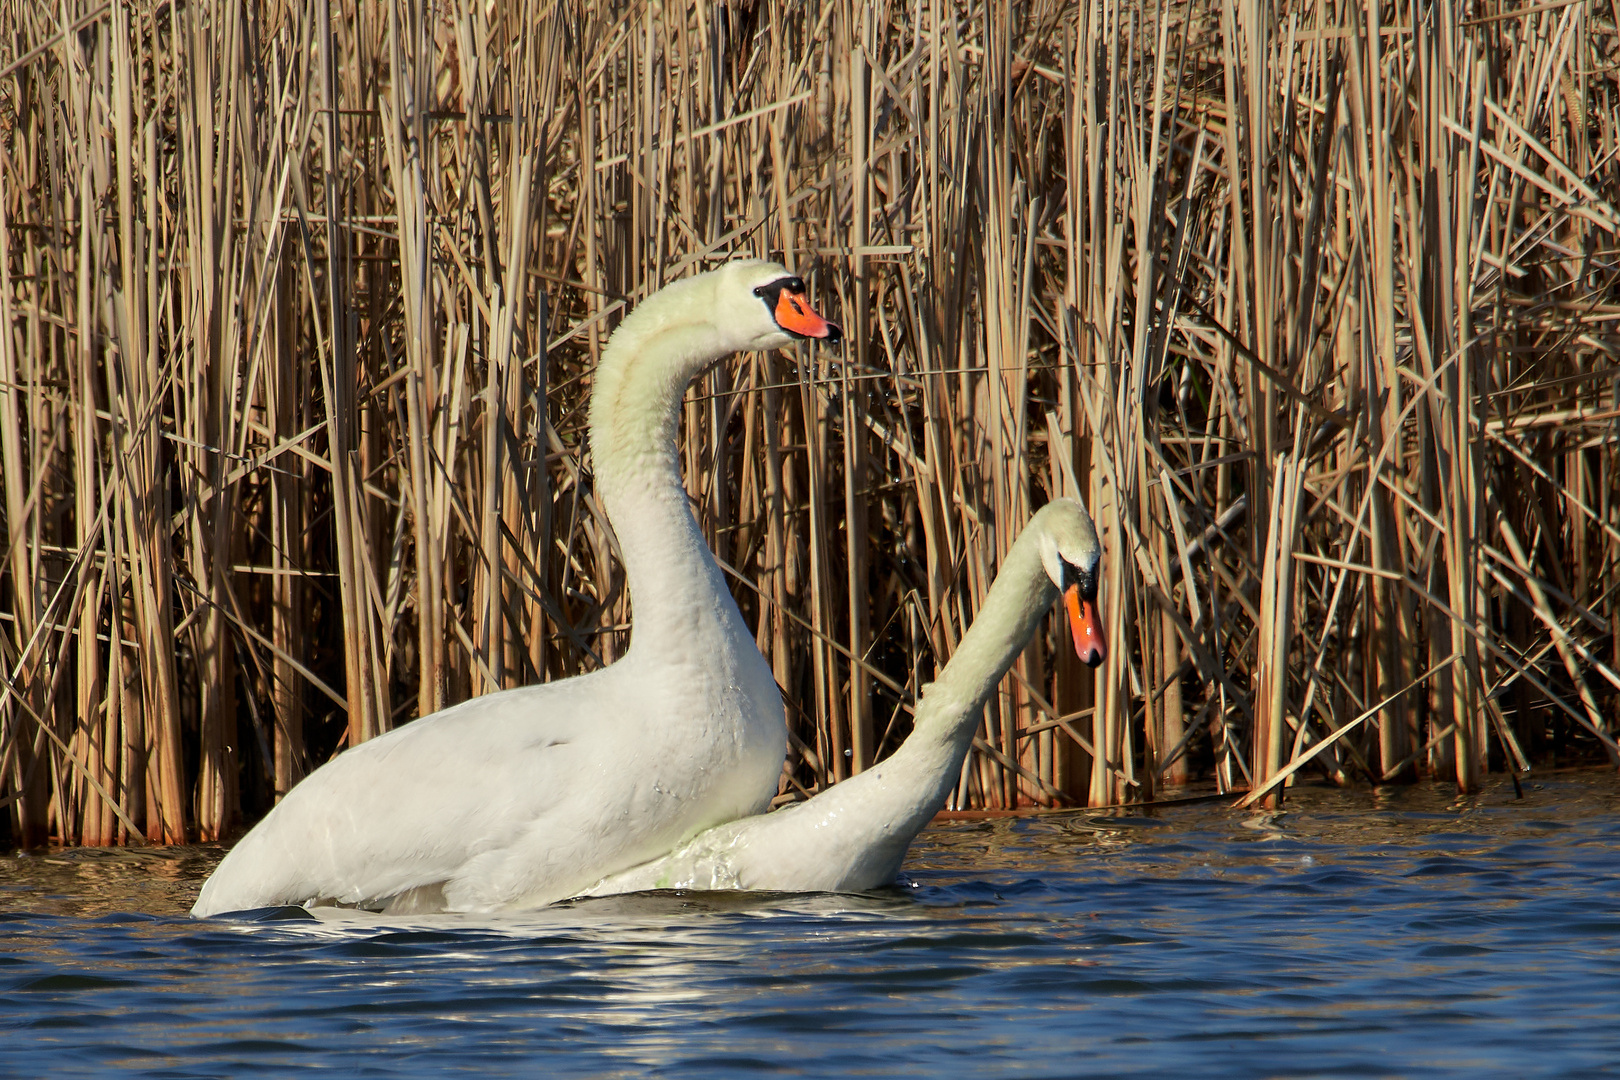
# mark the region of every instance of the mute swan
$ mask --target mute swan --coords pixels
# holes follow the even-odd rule
[[[1038,512],[1010,550],[980,612],[946,667],[921,695],[912,733],[889,758],[799,804],[714,827],[663,857],[603,879],[583,895],[598,896],[660,888],[735,889],[758,891],[860,891],[892,882],[912,839],[934,816],[957,781],[986,699],[1029,639],[1037,622],[1060,591],[1065,598],[1077,652],[1090,667],[1100,665],[1106,650],[1096,609],[1096,588],[1101,551],[1092,522],[1079,502],[1060,498]]]
[[[633,641],[622,660],[584,676],[479,697],[423,718],[341,754],[297,785],[220,863],[191,911],[197,917],[254,907],[332,902],[401,912],[494,910],[537,906],[576,894],[605,875],[647,860],[712,825],[763,810],[775,793],[787,742],[781,694],[693,519],[676,458],[677,409],[691,378],[730,352],[778,348],[806,338],[837,342],[841,330],[810,309],[804,283],[777,264],[748,259],[670,285],[642,302],[615,331],[596,372],[589,419],[596,489],[619,538],[634,609]]]

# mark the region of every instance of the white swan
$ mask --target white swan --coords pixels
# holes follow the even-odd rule
[[[860,891],[892,882],[912,839],[936,815],[957,780],[987,698],[1019,653],[1056,595],[1064,594],[1076,648],[1082,660],[1095,668],[1106,654],[1096,607],[1096,584],[1101,551],[1092,522],[1080,503],[1061,498],[1040,509],[1010,550],[984,604],[951,660],[918,701],[913,731],[891,757],[799,804],[714,827],[667,855],[603,879],[583,895],[596,896],[663,888],[769,891]]]
[[[620,661],[585,676],[483,696],[416,721],[345,752],[298,784],[219,864],[191,911],[198,916],[262,906],[335,903],[396,911],[484,911],[537,906],[576,894],[605,875],[649,859],[714,824],[761,811],[775,794],[787,742],[780,691],[693,520],[675,452],[678,405],[693,376],[735,351],[776,348],[807,338],[837,341],[841,331],[811,310],[803,283],[779,265],[748,259],[673,284],[645,300],[615,331],[596,372],[590,415],[596,489],[619,538],[634,609],[633,643]]]

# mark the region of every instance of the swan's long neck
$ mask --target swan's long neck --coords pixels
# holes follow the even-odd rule
[[[1009,551],[985,601],[948,664],[925,690],[917,706],[913,731],[895,753],[870,770],[833,787],[824,795],[833,795],[848,786],[848,797],[858,798],[870,819],[892,821],[896,835],[914,833],[942,807],[955,782],[977,729],[983,705],[1030,638],[1036,624],[1050,608],[1057,593],[1042,565],[1037,527],[1027,528]]]
[[[1037,624],[1050,609],[1058,593],[1043,567],[1037,528],[1027,528],[1009,551],[984,602],[949,662],[923,693],[916,712],[914,730],[890,760],[916,756],[921,767],[944,775],[940,798],[956,783],[962,762],[976,732],[983,705],[1028,642]]]
[[[680,301],[694,301],[685,289],[645,302],[611,339],[596,372],[592,396],[590,429],[597,494],[615,527],[634,607],[632,643],[660,643],[680,649],[695,646],[718,631],[743,628],[740,615],[693,517],[681,479],[675,446],[679,404],[692,377],[732,349],[721,343],[713,325]]]

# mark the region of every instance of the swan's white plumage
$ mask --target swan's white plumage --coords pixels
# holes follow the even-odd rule
[[[699,371],[731,352],[790,344],[754,288],[790,276],[778,265],[748,259],[675,283],[649,298],[625,319],[605,349],[592,392],[591,435],[597,491],[616,529],[634,605],[633,645],[619,662],[590,675],[480,697],[426,717],[345,752],[301,782],[230,852],[204,886],[192,914],[205,915],[260,906],[333,902],[408,911],[487,911],[540,905],[576,894],[605,875],[653,857],[716,823],[760,812],[775,793],[787,738],[780,693],[692,517],[675,457],[676,411],[686,386]]]
[[[1019,653],[1062,586],[1065,562],[1094,576],[1101,550],[1090,518],[1078,503],[1060,498],[1037,513],[1009,552],[976,620],[939,677],[925,689],[917,706],[913,732],[891,757],[799,804],[716,826],[666,855],[597,882],[585,895],[605,895],[659,888],[736,889],[763,891],[858,891],[893,881],[911,841],[943,805],[959,774],[986,699]]]

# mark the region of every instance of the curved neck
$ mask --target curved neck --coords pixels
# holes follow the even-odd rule
[[[926,687],[918,705],[913,732],[892,757],[897,759],[908,752],[921,753],[945,746],[957,755],[957,765],[971,743],[983,704],[1026,645],[1037,623],[1046,615],[1058,593],[1043,567],[1037,528],[1026,528],[1008,553],[983,604],[949,662],[934,681]]]
[[[610,341],[597,368],[591,401],[590,435],[596,491],[618,539],[634,610],[632,650],[637,642],[686,641],[694,634],[714,630],[718,621],[742,620],[693,516],[681,478],[675,445],[680,402],[693,376],[732,350],[717,342],[713,328],[702,320],[677,320],[669,310],[642,307],[639,319],[626,319]]]
[[[976,732],[985,701],[1027,643],[1037,622],[1046,614],[1057,594],[1041,562],[1039,527],[1027,527],[1007,555],[985,601],[950,661],[923,693],[917,707],[913,731],[888,759],[816,796],[828,804],[859,806],[861,820],[890,827],[889,835],[910,838],[934,816],[958,781],[962,764]]]

